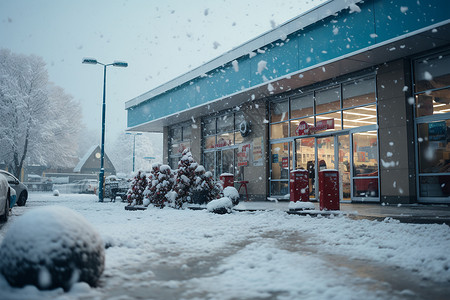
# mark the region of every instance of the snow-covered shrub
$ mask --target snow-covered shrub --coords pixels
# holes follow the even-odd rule
[[[185,149],[182,154],[182,157],[178,163],[178,167],[177,172],[175,179],[174,191],[177,193],[177,198],[175,202],[175,208],[182,208],[183,203],[190,202],[191,191],[195,178],[195,171],[198,166],[193,157],[189,149]]]
[[[171,170],[168,165],[160,165],[160,166],[153,168],[154,174],[152,174],[153,179],[149,185],[147,195],[150,203],[157,207],[162,208],[164,207],[167,201],[166,194],[172,190],[174,183],[174,178]]]
[[[194,183],[191,189],[193,193],[198,192],[205,192],[206,196],[208,202],[218,198],[222,196],[222,192],[223,188],[220,182],[215,182],[211,172],[206,172],[203,166],[199,165],[195,170],[195,174]]]
[[[54,191],[53,189],[53,196],[59,196],[60,195],[59,190],[55,189]]]
[[[222,197],[222,198],[214,200],[213,200],[207,204],[207,210],[214,213],[221,214],[231,213],[231,210],[233,206],[233,204],[230,198],[226,197]]]
[[[147,186],[147,178],[146,174],[142,171],[138,171],[134,177],[131,187],[128,191],[127,194],[127,200],[129,204],[130,205],[134,206],[135,205],[142,205],[143,203],[144,196],[144,192]]]
[[[34,285],[40,289],[52,289],[61,287],[68,291],[72,285],[78,282],[85,282],[94,287],[104,269],[105,254],[103,241],[93,227],[87,222],[85,218],[76,212],[64,207],[49,206],[34,209],[19,217],[9,228],[0,246],[0,271],[8,282],[13,286],[20,287],[27,285]]]
[[[239,202],[240,197],[239,193],[236,188],[229,186],[224,189],[223,192],[224,197],[226,197],[230,198],[234,206],[235,205],[239,204]]]

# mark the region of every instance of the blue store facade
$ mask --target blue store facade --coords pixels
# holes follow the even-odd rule
[[[450,203],[450,2],[444,0],[432,1],[395,1],[365,0],[350,6],[348,0],[327,2],[183,75],[127,102],[128,130],[164,133],[164,162],[175,168],[183,149],[190,148],[195,158],[217,176],[224,172],[234,174],[237,181],[248,181],[248,191],[252,199],[286,198],[289,190],[289,175],[292,170],[302,168],[308,170],[310,199],[317,199],[317,176],[320,168],[339,170],[341,201],[400,204],[423,203]]]

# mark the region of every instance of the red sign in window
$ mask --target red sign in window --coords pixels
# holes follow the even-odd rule
[[[282,160],[282,168],[289,168],[289,162],[288,157],[283,157]]]
[[[305,121],[301,121],[295,131],[297,135],[301,136],[303,135],[307,135],[316,133],[316,132],[330,129],[334,129],[334,119],[326,119],[324,120],[316,121],[316,126],[311,126]]]

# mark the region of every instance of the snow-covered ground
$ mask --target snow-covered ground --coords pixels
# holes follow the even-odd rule
[[[450,228],[446,225],[430,225],[404,224],[389,220],[382,222],[363,220],[352,220],[345,217],[315,218],[305,216],[289,215],[281,211],[253,212],[239,212],[223,215],[212,214],[206,211],[163,209],[149,209],[145,211],[124,211],[124,203],[99,203],[94,195],[71,195],[63,194],[58,197],[37,193],[31,194],[26,207],[15,207],[10,222],[0,228],[0,240],[2,240],[9,225],[27,211],[40,206],[61,205],[73,209],[84,216],[97,230],[109,246],[106,250],[106,264],[99,288],[92,288],[83,283],[77,283],[67,294],[61,289],[50,291],[39,291],[35,287],[11,288],[0,274],[0,299],[230,299],[431,299],[448,295],[450,278]]]

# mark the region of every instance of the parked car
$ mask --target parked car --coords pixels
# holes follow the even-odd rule
[[[0,222],[6,222],[8,218],[9,214],[10,206],[10,201],[11,189],[6,178],[2,175],[0,173]]]
[[[28,187],[18,180],[15,176],[8,172],[3,170],[0,170],[0,174],[2,174],[6,178],[9,185],[9,186],[15,190],[17,197],[17,205],[20,206],[25,206],[26,202],[28,198]]]
[[[98,187],[98,181],[95,179],[85,179],[75,182],[78,183],[80,186],[80,192],[83,193],[93,193],[95,194]]]

